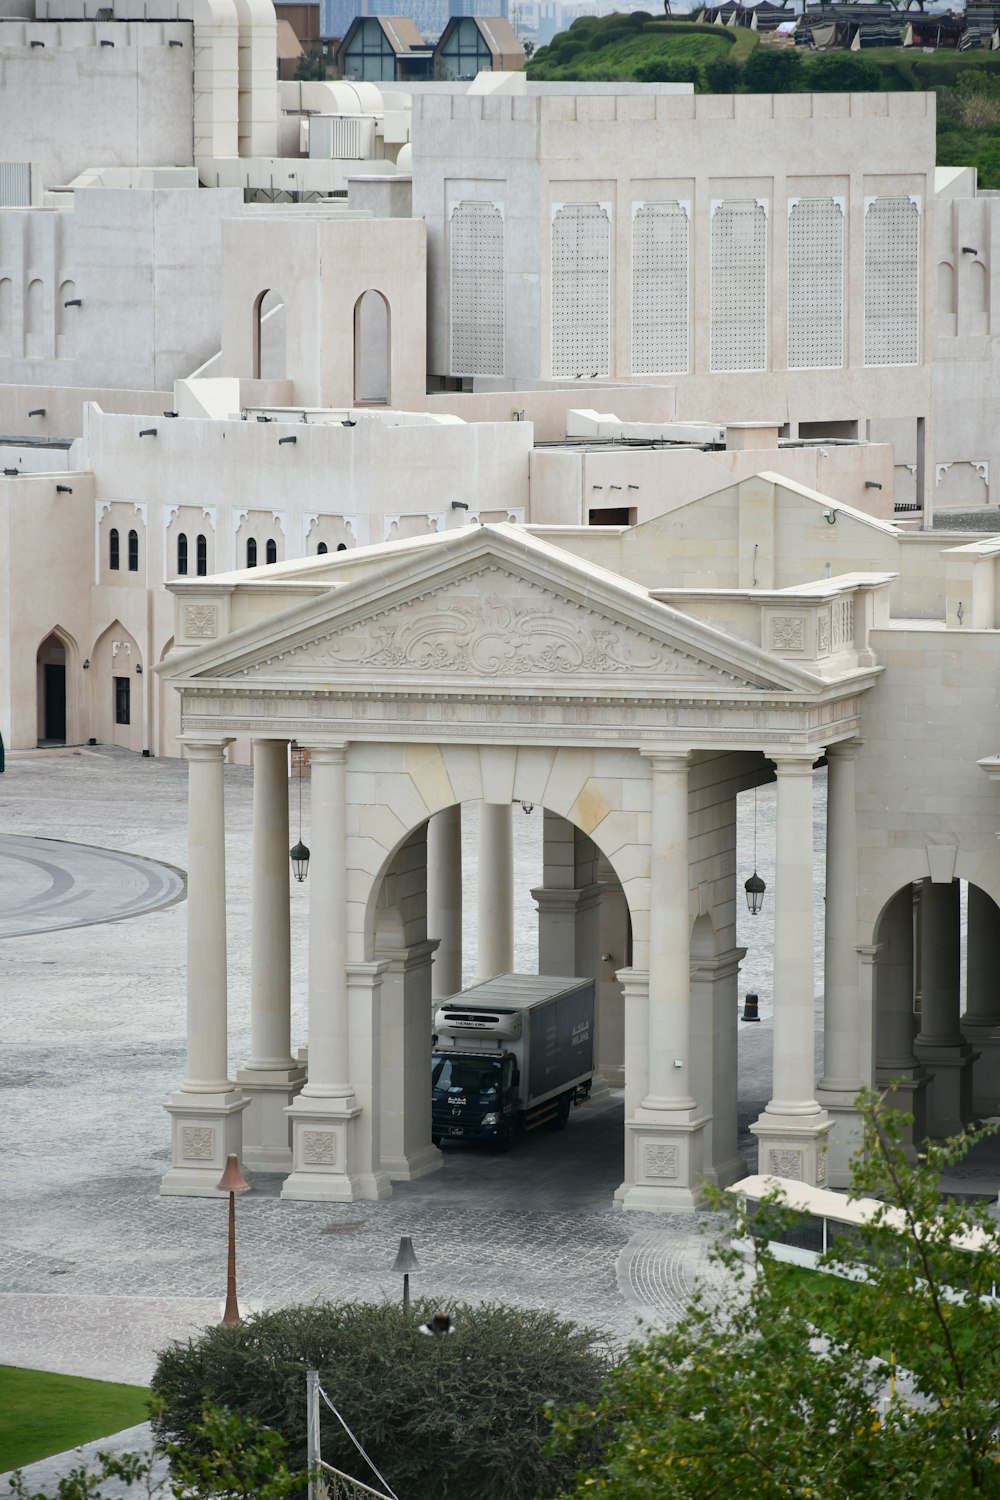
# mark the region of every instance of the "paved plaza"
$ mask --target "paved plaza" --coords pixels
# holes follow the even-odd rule
[[[181,885],[186,856],[186,765],[101,749],[11,758],[0,784],[0,921],[11,934],[0,943],[4,1001],[0,1016],[4,1149],[0,1165],[0,1362],[145,1383],[159,1347],[217,1319],[225,1286],[226,1213],[222,1201],[158,1196],[159,1180],[168,1159],[168,1120],[162,1104],[183,1074],[185,907]],[[622,1342],[650,1323],[675,1319],[699,1276],[711,1283],[718,1273],[707,1257],[717,1220],[620,1212],[610,1201],[621,1176],[623,1104],[614,1090],[575,1112],[564,1134],[535,1133],[507,1157],[483,1148],[447,1149],[443,1172],[396,1188],[385,1202],[336,1205],[280,1201],[280,1178],[262,1177],[238,1205],[239,1291],[244,1310],[315,1298],[399,1296],[399,1278],[389,1272],[401,1234],[411,1235],[421,1267],[414,1289],[444,1303],[468,1297],[550,1309],[602,1327]],[[235,765],[226,769],[231,1068],[239,1066],[249,1045],[250,770]],[[763,1023],[740,1028],[741,1142],[752,1164],[756,1146],[746,1129],[769,1097],[770,1035],[766,913],[740,937],[750,945],[743,985],[760,989]],[[538,881],[540,817],[517,817],[518,966],[535,965],[534,908],[527,890]],[[305,1037],[307,886],[292,885],[293,1043]],[[758,808],[758,864],[770,883],[771,801],[761,795]],[[468,956],[475,952],[475,835],[467,838]],[[741,861],[752,858],[752,824],[741,828]],[[302,825],[308,842],[308,786]]]

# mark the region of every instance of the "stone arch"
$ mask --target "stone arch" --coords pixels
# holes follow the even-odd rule
[[[75,639],[57,623],[40,642],[36,651],[37,738],[39,743],[79,743],[79,653]]]
[[[146,747],[145,724],[144,665],[139,647],[133,635],[124,627],[119,619],[115,619],[97,639],[91,653],[90,683],[92,695],[96,736],[101,743],[114,745],[137,752]]]
[[[905,1107],[914,1115],[913,1139],[951,1134],[976,1115],[987,1116],[1000,1112],[1000,1046],[993,1041],[1000,1018],[1000,1003],[995,996],[995,977],[1000,959],[1000,908],[990,893],[971,882],[922,877],[898,887],[884,903],[874,924],[873,1003],[876,1084],[898,1083]],[[965,923],[961,913],[963,886],[966,906]],[[964,1010],[961,976],[966,975]]]
[[[287,319],[284,299],[277,290],[266,288],[259,292],[253,303],[252,346],[252,378],[256,380],[282,380],[286,378],[287,366],[286,331]]]
[[[44,321],[45,307],[44,288],[42,280],[36,277],[30,280],[26,290],[24,310],[25,353],[28,358],[44,358],[45,328]]]
[[[947,315],[954,314],[956,310],[955,299],[955,275],[953,265],[948,260],[938,262],[937,273],[937,308],[940,313]]]
[[[389,405],[391,400],[391,309],[388,300],[381,291],[371,288],[364,291],[354,305],[354,402],[359,405]]]
[[[430,816],[465,801],[522,802],[556,813],[588,835],[620,880],[632,925],[634,967],[648,967],[649,919],[649,867],[648,822],[651,783],[647,764],[637,751],[546,747],[419,745],[364,745],[348,751],[347,805],[357,804],[358,833],[348,838],[348,863],[356,879],[357,898],[349,904],[348,954],[351,962],[369,962],[374,955],[377,901],[381,882],[398,852]],[[371,804],[373,762],[378,805]],[[630,782],[629,810],[625,811],[624,781]]]

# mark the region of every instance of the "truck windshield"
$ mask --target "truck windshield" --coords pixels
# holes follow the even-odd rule
[[[500,1087],[501,1069],[501,1059],[494,1060],[465,1056],[438,1056],[434,1058],[431,1087],[452,1092],[479,1092],[496,1093]]]

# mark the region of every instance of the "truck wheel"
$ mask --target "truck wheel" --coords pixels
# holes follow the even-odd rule
[[[569,1093],[558,1099],[558,1110],[556,1114],[549,1122],[549,1129],[556,1131],[564,1130],[568,1122],[571,1107],[572,1097]]]

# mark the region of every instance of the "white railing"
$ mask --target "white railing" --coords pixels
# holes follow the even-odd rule
[[[308,1465],[310,1473],[309,1500],[399,1500],[329,1397],[320,1384],[318,1371],[308,1370],[307,1375],[307,1439]],[[337,1419],[383,1489],[375,1489],[322,1460],[320,1428],[320,1403],[321,1399]]]

